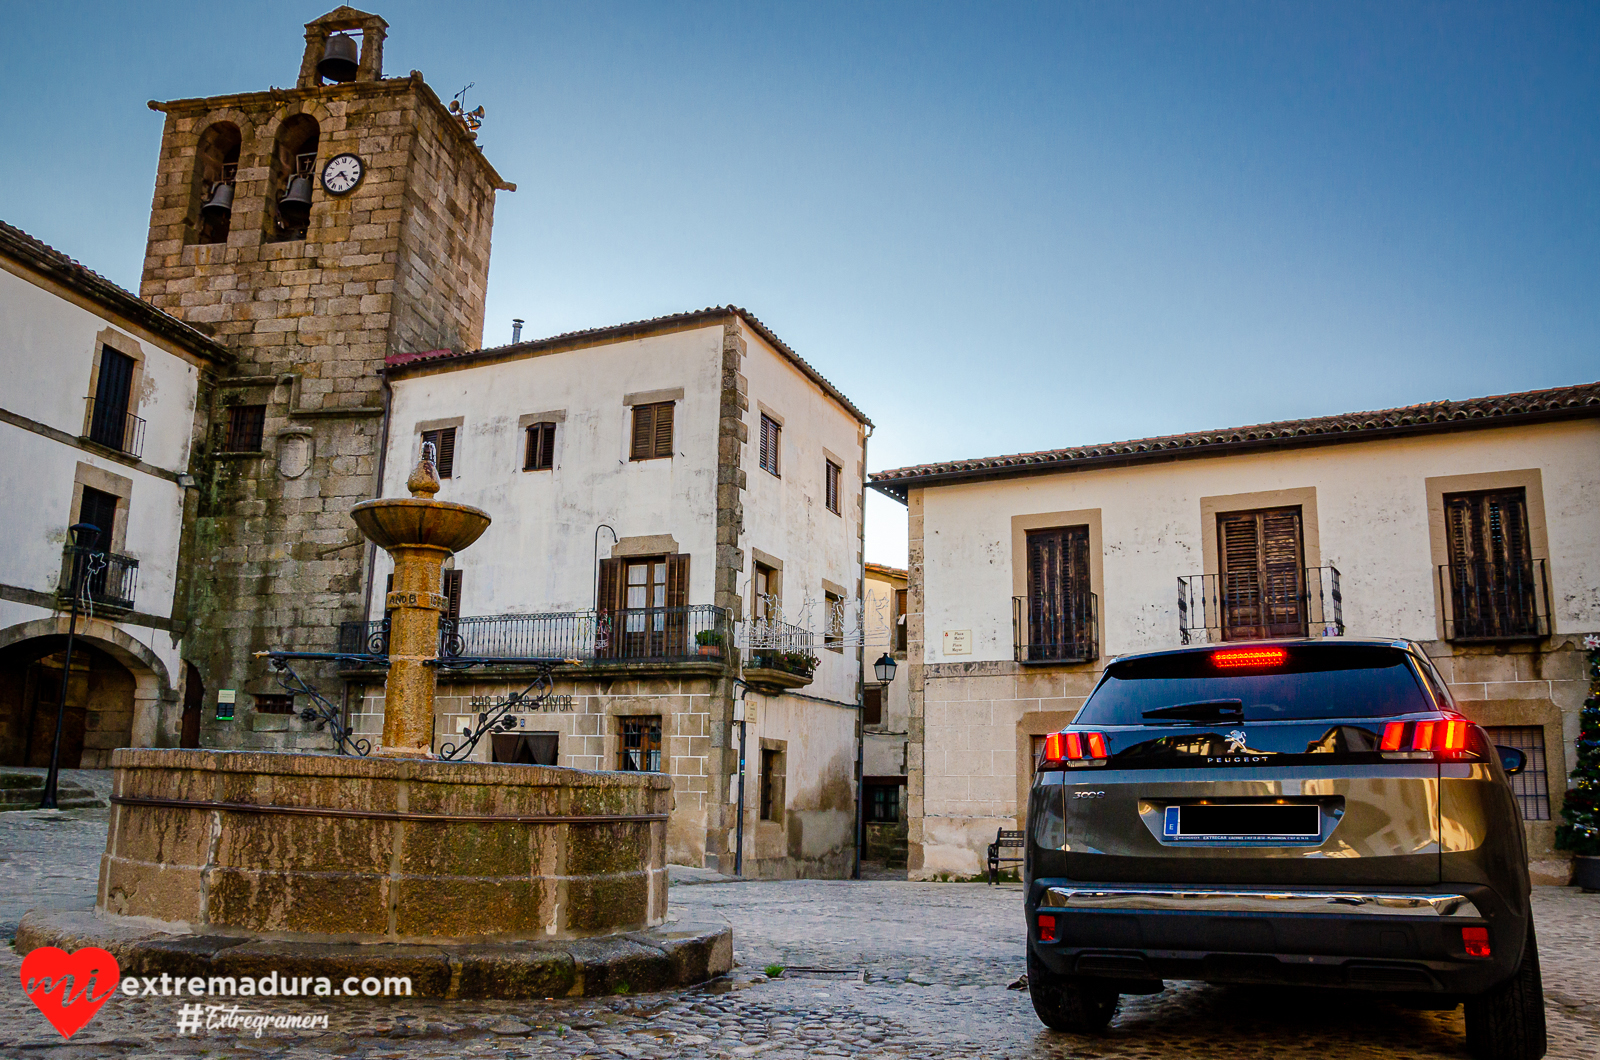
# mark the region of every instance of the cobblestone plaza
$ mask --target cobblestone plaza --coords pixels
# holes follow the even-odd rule
[[[1009,988],[1025,970],[1019,886],[863,881],[724,882],[708,874],[686,874],[670,889],[673,913],[700,921],[724,920],[734,927],[737,964],[733,975],[693,991],[573,1001],[522,1002],[278,999],[254,1003],[254,1012],[327,1017],[327,1030],[246,1032],[218,1029],[178,1034],[183,998],[113,997],[86,1028],[64,1041],[14,986],[0,999],[0,1056],[33,1058],[240,1057],[728,1057],[1292,1057],[1465,1057],[1461,1012],[1416,1012],[1361,995],[1170,984],[1162,995],[1128,998],[1106,1035],[1088,1038],[1048,1032],[1035,1018],[1024,990]],[[91,909],[108,810],[11,812],[0,816],[0,927],[9,941],[21,916],[32,908]],[[1535,897],[1550,1028],[1550,1057],[1578,1060],[1600,1056],[1600,983],[1591,972],[1600,925],[1600,895],[1542,886]],[[8,948],[0,953],[6,979],[15,984],[22,956]],[[73,773],[74,780],[105,788],[107,774]],[[763,974],[770,965],[785,965],[782,979]]]

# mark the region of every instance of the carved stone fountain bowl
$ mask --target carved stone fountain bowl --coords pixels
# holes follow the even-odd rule
[[[382,548],[429,546],[457,552],[468,547],[484,533],[491,521],[490,516],[479,508],[457,503],[417,498],[392,498],[366,501],[353,506],[350,514],[364,535]]]

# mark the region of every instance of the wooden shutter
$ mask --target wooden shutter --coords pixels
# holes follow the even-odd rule
[[[112,548],[118,498],[112,494],[85,486],[82,491],[78,522],[95,526],[99,532],[91,546],[94,551],[109,552]]]
[[[556,424],[540,422],[529,425],[527,431],[524,470],[539,470],[553,468],[553,452]]]
[[[596,608],[596,656],[602,658],[613,658],[620,657],[622,647],[623,623],[613,612],[620,611],[624,607],[625,581],[623,574],[624,564],[621,558],[600,560]]]
[[[840,513],[840,486],[841,468],[837,465],[828,460],[825,464],[825,489],[826,505],[828,509],[836,514]]]
[[[775,420],[763,414],[760,419],[759,462],[761,468],[775,475],[780,475],[781,428]]]
[[[452,477],[456,434],[456,429],[452,427],[422,432],[422,444],[432,443],[435,447],[435,467],[440,479]]]
[[[1028,659],[1038,661],[1090,658],[1092,628],[1089,598],[1088,526],[1077,526],[1027,532],[1028,595]]]
[[[1301,513],[1299,507],[1222,514],[1217,517],[1220,564],[1218,592],[1223,639],[1248,639],[1305,635],[1303,596],[1304,576]]]
[[[443,571],[443,594],[447,600],[446,619],[453,621],[459,619],[461,610],[461,599],[463,575],[462,570],[452,570]]]
[[[687,553],[666,555],[666,605],[669,610],[665,622],[665,642],[664,653],[668,656],[681,656],[696,653],[698,648],[691,644],[691,634],[700,630],[692,628],[691,615],[688,611],[688,586],[690,557]]]
[[[863,689],[862,725],[877,725],[882,723],[883,687],[874,686]]]
[[[648,459],[652,454],[654,411],[655,406],[649,405],[633,406],[632,437],[630,451],[630,459]]]
[[[653,455],[657,457],[668,457],[673,456],[674,402],[664,402],[655,406],[655,412],[653,430],[654,439],[653,446]]]
[[[1519,489],[1446,495],[1445,508],[1454,637],[1487,638],[1534,635],[1538,629],[1534,574],[1527,523],[1525,490]]]
[[[108,346],[103,346],[90,430],[90,439],[112,448],[123,450],[129,411],[132,378],[135,362],[132,358]]]

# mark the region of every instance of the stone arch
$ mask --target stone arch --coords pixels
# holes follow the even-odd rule
[[[76,636],[79,642],[113,660],[132,676],[131,715],[128,727],[128,746],[153,746],[158,741],[163,703],[176,700],[176,691],[165,666],[150,648],[113,624],[102,619],[80,616]],[[17,624],[0,630],[0,653],[14,654],[6,651],[34,640],[56,644],[41,643],[40,658],[57,652],[68,630],[69,616],[61,615]]]

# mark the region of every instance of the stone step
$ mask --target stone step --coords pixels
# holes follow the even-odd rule
[[[0,773],[0,811],[38,809],[44,790],[44,775],[28,773]],[[57,806],[61,809],[94,808],[106,807],[109,803],[90,789],[70,781],[60,780],[57,786]]]

